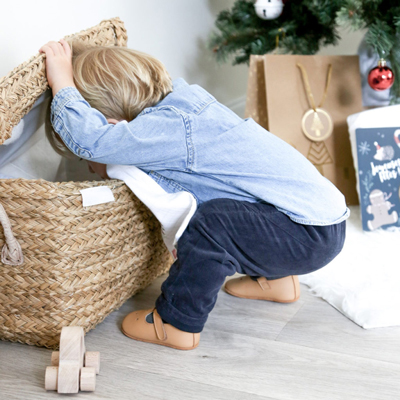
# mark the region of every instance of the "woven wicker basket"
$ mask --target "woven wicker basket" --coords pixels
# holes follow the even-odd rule
[[[127,299],[150,284],[156,277],[167,271],[171,263],[171,259],[162,241],[159,223],[151,213],[132,193],[123,182],[112,180],[100,182],[74,182],[54,183],[41,180],[0,180],[0,202],[6,212],[0,212],[0,219],[4,230],[0,230],[0,246],[3,250],[0,266],[0,339],[14,341],[52,348],[57,348],[61,327],[69,325],[81,325],[87,333]],[[48,87],[45,76],[43,55],[38,55],[15,69],[8,75],[0,80],[0,143],[11,137],[12,129],[31,108],[35,101]],[[99,45],[126,45],[127,36],[122,22],[118,18],[101,22],[98,26],[74,35],[81,40]],[[80,189],[105,185],[112,189],[116,202],[83,208]],[[13,257],[20,244],[24,260]]]

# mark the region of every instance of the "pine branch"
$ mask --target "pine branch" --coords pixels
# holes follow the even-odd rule
[[[223,36],[219,36],[215,34],[211,36],[208,47],[215,53],[218,61],[226,61],[229,55],[234,54],[248,47],[252,47],[253,51],[261,50],[264,46],[264,39],[260,30],[248,28],[244,30],[234,32],[226,30]],[[250,54],[262,54],[256,52]]]
[[[342,6],[337,14],[337,21],[339,25],[344,26],[350,27],[354,30],[359,30],[365,28],[366,23],[362,15],[362,0],[348,0],[345,5]]]
[[[381,20],[377,20],[377,21],[370,25],[367,33],[365,37],[366,43],[370,46],[379,54],[380,58],[387,58],[391,51],[394,44],[393,37],[393,28],[391,27],[385,22]]]

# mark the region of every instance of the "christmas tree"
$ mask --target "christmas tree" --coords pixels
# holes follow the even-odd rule
[[[280,53],[299,54],[315,54],[323,47],[330,44],[337,45],[339,38],[338,29],[339,25],[348,26],[356,30],[361,29],[367,29],[366,41],[380,57],[389,61],[396,77],[391,92],[392,103],[400,103],[400,0],[286,0],[282,13],[278,18],[270,20],[263,20],[257,16],[254,6],[255,1],[247,0],[237,0],[231,10],[224,10],[218,16],[216,22],[217,31],[212,34],[209,44],[219,61],[226,61],[233,56],[233,64],[247,63],[251,54],[266,54],[278,49]]]

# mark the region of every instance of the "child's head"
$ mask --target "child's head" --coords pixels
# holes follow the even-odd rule
[[[163,99],[166,95],[172,91],[172,81],[163,64],[158,60],[151,56],[141,52],[122,47],[89,46],[77,41],[70,43],[72,50],[72,61],[75,85],[80,93],[91,106],[99,111],[108,119],[132,121],[144,108],[153,106]],[[46,133],[48,138],[53,147],[59,154],[67,155],[69,151],[58,136],[47,122]]]
[[[79,43],[72,43],[74,80],[78,90],[93,108],[97,109],[107,118],[131,121],[145,108],[153,106],[164,98],[172,89],[172,84],[170,76],[161,62],[153,57],[144,53],[123,47],[105,47],[101,46],[91,47],[85,46]]]

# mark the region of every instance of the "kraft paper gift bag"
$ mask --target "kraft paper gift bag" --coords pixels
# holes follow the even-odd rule
[[[362,98],[358,56],[342,56],[256,55],[251,56],[246,107],[246,117],[250,117],[272,133],[289,143],[309,159],[324,176],[336,185],[346,198],[346,202],[351,205],[359,204],[356,189],[356,179],[346,121],[347,117],[362,110]]]

